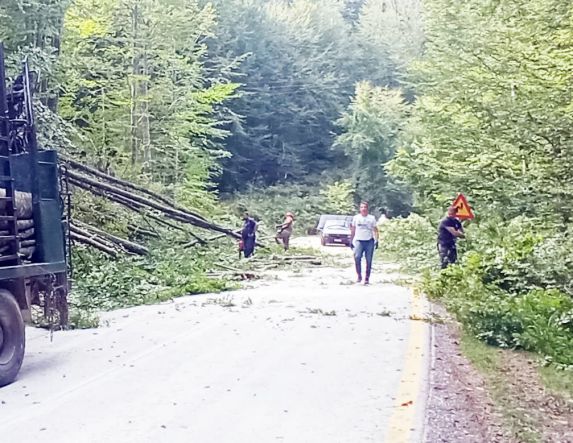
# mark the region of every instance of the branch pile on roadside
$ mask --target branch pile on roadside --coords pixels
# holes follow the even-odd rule
[[[73,240],[93,247],[112,256],[116,256],[118,252],[125,252],[140,255],[147,255],[149,252],[146,247],[134,242],[127,240],[106,232],[87,224],[75,220],[70,226],[70,235]]]
[[[189,225],[209,231],[220,233],[222,237],[227,236],[237,239],[241,238],[239,233],[211,222],[201,215],[178,204],[165,196],[141,186],[107,174],[69,158],[65,157],[61,160],[65,166],[63,173],[71,185],[113,202],[171,228],[183,230],[195,239],[186,246],[205,245],[208,241],[171,222],[172,221],[185,225]],[[84,223],[74,222],[70,227],[70,235],[73,240],[86,244],[110,255],[114,256],[121,251],[135,254],[144,255],[148,253],[147,248],[134,242],[116,236]],[[137,226],[132,226],[134,232],[154,234],[149,231]]]

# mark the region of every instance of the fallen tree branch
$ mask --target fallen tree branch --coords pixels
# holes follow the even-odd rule
[[[185,228],[178,226],[175,224],[163,219],[160,217],[151,213],[147,212],[141,214],[145,217],[148,217],[153,220],[163,225],[180,231],[187,232]]]
[[[106,240],[119,246],[128,252],[140,255],[145,255],[149,254],[149,250],[145,247],[134,242],[122,238],[101,230],[85,223],[79,221],[75,221],[70,225],[70,229],[75,232],[85,236],[91,234],[95,234],[102,237]]]
[[[170,206],[177,210],[188,214],[193,217],[207,221],[204,217],[197,213],[191,211],[184,207],[179,205],[172,200],[158,193],[151,191],[144,187],[122,179],[117,178],[102,172],[95,168],[85,165],[65,156],[62,160],[72,168],[95,176],[126,188],[141,192],[153,198],[158,201]]]
[[[258,274],[250,271],[241,271],[237,272],[210,272],[205,275],[211,278],[217,278],[221,279],[226,278],[231,278],[243,280],[248,280],[259,279],[262,277]]]
[[[208,242],[215,241],[226,237],[226,235],[224,234],[220,235],[218,235],[207,239]]]
[[[70,230],[70,237],[73,241],[94,247],[95,248],[115,258],[118,256],[116,250],[104,244],[99,242],[93,238],[87,237],[79,234]]]
[[[129,207],[139,209],[144,206],[157,210],[169,217],[181,222],[188,223],[204,229],[220,232],[232,237],[240,239],[240,235],[233,231],[182,212],[159,204],[151,200],[113,186],[99,182],[88,177],[69,171],[66,172],[72,184],[93,193],[96,189],[96,194],[109,198],[109,194],[115,195],[117,201]]]
[[[274,255],[270,257],[272,260],[291,261],[300,261],[317,260],[318,258],[314,256],[285,256],[278,256]]]
[[[151,238],[159,238],[160,236],[158,233],[147,229],[143,228],[140,226],[133,224],[128,224],[128,229],[134,234],[138,235],[138,234]]]
[[[80,183],[76,183],[72,178],[69,182],[76,186],[80,187],[102,197],[107,198],[132,210],[139,213],[144,217],[148,217],[164,225],[182,231],[196,239],[195,241],[185,245],[186,246],[192,246],[198,243],[203,245],[208,242],[187,230],[157,216],[149,212],[144,205],[130,200],[119,195],[109,194],[99,189],[89,189]],[[153,232],[145,230],[139,227],[135,227],[135,228],[145,234],[147,234],[151,237],[158,238],[160,235]],[[226,237],[228,234],[222,234],[217,237]],[[189,223],[186,221],[176,220],[183,223]]]
[[[239,269],[219,263],[215,263],[214,265],[223,269],[224,269],[228,271],[235,272],[244,272]]]
[[[198,236],[189,230],[163,219],[162,218],[151,213],[148,212],[142,215],[145,217],[149,217],[159,223],[171,228],[182,232],[189,236],[193,237],[199,244],[205,245],[208,241]],[[223,233],[223,237],[227,236]]]
[[[206,245],[207,243],[207,241],[193,233],[188,231],[186,231],[187,234],[195,239],[196,241],[197,242],[202,245]]]
[[[189,248],[194,246],[200,244],[200,242],[196,240],[193,241],[189,242],[188,242],[181,245],[182,248]]]
[[[322,261],[318,257],[310,256],[280,256],[272,255],[267,257],[257,257],[252,260],[255,263],[261,264],[271,262],[288,264],[286,263],[301,263],[314,265],[318,266],[322,265]]]

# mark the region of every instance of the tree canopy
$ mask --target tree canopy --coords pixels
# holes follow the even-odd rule
[[[408,182],[416,190],[417,204],[423,207],[442,205],[457,192],[463,191],[472,197],[476,206],[509,217],[521,214],[548,217],[557,216],[567,222],[571,216],[571,164],[573,152],[571,99],[573,88],[573,46],[572,5],[559,1],[457,2],[445,0],[427,1],[427,42],[424,57],[412,66],[412,76],[418,96],[412,112],[410,129],[413,139],[404,145],[391,167],[393,174]]]

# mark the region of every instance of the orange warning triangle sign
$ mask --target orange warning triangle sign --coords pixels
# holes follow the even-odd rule
[[[472,219],[475,217],[470,206],[469,205],[465,196],[460,193],[454,201],[452,205],[458,209],[457,212],[456,217],[463,220],[466,219]]]

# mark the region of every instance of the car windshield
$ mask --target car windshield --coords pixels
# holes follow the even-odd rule
[[[348,228],[349,226],[348,222],[344,220],[329,220],[325,222],[324,228]]]

